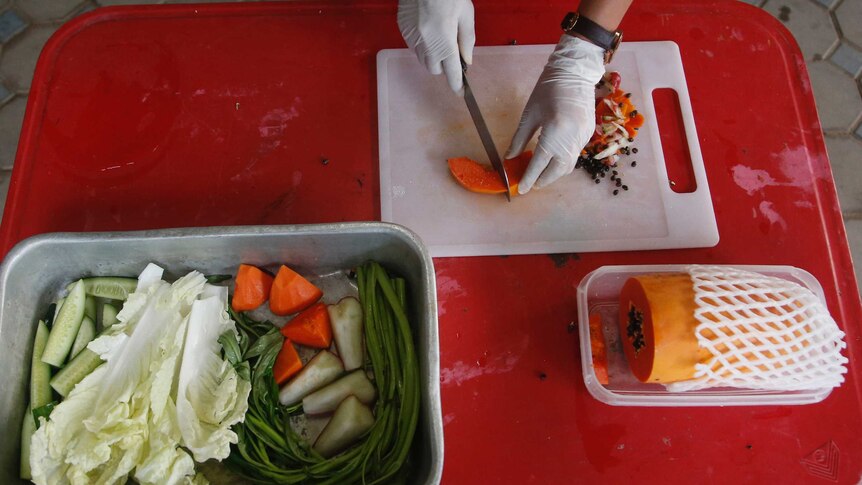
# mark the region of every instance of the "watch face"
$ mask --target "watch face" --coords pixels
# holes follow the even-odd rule
[[[562,30],[567,32],[571,30],[575,25],[579,17],[579,14],[574,12],[567,13],[562,22],[561,25]]]

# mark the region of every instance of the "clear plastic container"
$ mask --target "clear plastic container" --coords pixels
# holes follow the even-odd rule
[[[632,276],[653,273],[684,272],[689,265],[622,265],[618,266],[603,266],[585,276],[579,285],[577,293],[582,370],[586,387],[592,396],[604,403],[615,406],[736,406],[812,404],[821,401],[831,393],[832,388],[800,391],[769,391],[733,388],[716,388],[683,392],[669,392],[662,384],[649,384],[638,381],[632,373],[623,352],[618,324],[619,294],[626,280]],[[736,268],[785,279],[800,284],[809,289],[825,304],[822,287],[813,275],[801,269],[790,266],[768,266],[732,265]],[[589,315],[598,312],[602,317],[602,325],[607,349],[609,385],[599,383],[593,367],[589,322]]]

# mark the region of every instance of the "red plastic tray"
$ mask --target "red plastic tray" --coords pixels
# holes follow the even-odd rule
[[[797,483],[827,479],[856,484],[862,474],[862,406],[860,402],[860,303],[839,206],[803,59],[789,33],[769,15],[739,2],[636,2],[622,25],[629,40],[674,40],[680,45],[722,240],[714,249],[573,255],[437,259],[446,450],[444,483],[698,482]],[[137,7],[102,9],[69,22],[48,43],[37,66],[0,235],[3,253],[24,237],[48,231],[124,230],[180,226],[301,223],[375,219],[379,217],[377,159],[375,54],[379,49],[403,46],[395,23],[395,1]],[[847,333],[850,367],[847,383],[819,405],[791,407],[646,409],[609,407],[590,398],[581,379],[576,332],[567,329],[576,316],[574,287],[586,273],[604,264],[692,263],[790,264],[813,272],[827,292],[830,310]],[[570,2],[476,1],[477,33],[480,45],[552,43],[560,36],[557,26]]]

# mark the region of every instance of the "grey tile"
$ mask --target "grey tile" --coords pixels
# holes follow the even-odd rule
[[[29,29],[12,43],[5,47],[0,58],[0,75],[7,81],[7,85],[12,89],[19,92],[28,92],[36,63],[43,46],[58,27],[54,25],[39,25]]]
[[[842,42],[829,58],[831,62],[832,62],[841,68],[851,76],[856,77],[862,70],[862,51],[854,47]]]
[[[827,137],[826,141],[828,154],[836,185],[842,212],[847,213],[862,213],[862,155],[862,141],[847,136],[843,137]]]
[[[832,8],[837,4],[839,0],[813,0],[817,3],[828,9]]]
[[[0,170],[11,169],[13,165],[17,149],[18,141],[27,101],[26,97],[20,96],[14,99],[0,109]]]
[[[855,81],[839,68],[826,61],[808,62],[808,68],[823,131],[836,131],[847,132],[852,126],[862,111],[862,99]]]
[[[855,135],[861,139],[862,139],[862,123],[860,123],[860,124],[855,131]]]
[[[92,11],[98,8],[98,6],[91,2],[87,2],[84,6],[74,13],[73,16],[81,15],[81,14]]]
[[[838,35],[833,26],[830,13],[817,4],[809,0],[772,0],[767,3],[764,9],[780,20],[792,33],[800,47],[806,61],[816,59],[816,56],[822,56],[838,42]]]
[[[28,25],[26,21],[13,10],[10,9],[0,14],[0,43],[5,43],[24,30]]]
[[[858,46],[862,46],[862,0],[843,0],[835,11],[835,15],[841,28],[843,36],[854,43]]]
[[[63,20],[75,10],[83,5],[88,0],[15,0],[16,6],[30,17],[34,23],[49,23]]]
[[[102,6],[126,5],[141,4],[152,4],[161,3],[163,2],[150,0],[149,1],[145,0],[98,0],[98,3]]]
[[[857,281],[858,285],[860,281],[860,275],[862,275],[862,220],[856,219],[845,219],[845,226],[846,230]]]
[[[765,0],[739,0],[739,1],[758,7],[762,7],[765,2]]]
[[[14,96],[14,93],[7,89],[4,84],[0,83],[0,107],[8,101]]]
[[[0,221],[2,221],[2,216],[5,206],[11,175],[10,171],[2,170],[4,171],[0,171]]]

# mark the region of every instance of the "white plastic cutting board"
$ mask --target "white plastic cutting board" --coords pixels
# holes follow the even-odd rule
[[[624,42],[608,69],[621,72],[623,89],[632,93],[632,102],[647,120],[635,143],[640,153],[623,159],[621,170],[630,190],[614,197],[608,180],[598,185],[581,169],[551,185],[505,202],[505,197],[472,193],[458,185],[448,172],[447,159],[464,155],[487,164],[487,158],[463,100],[451,92],[442,76],[430,76],[409,49],[383,50],[377,55],[379,133],[382,220],[404,225],[420,235],[434,257],[633,250],[715,246],[719,238],[678,47],[674,42]],[[469,72],[471,85],[501,156],[507,149],[525,103],[554,45],[476,47]],[[652,89],[670,87],[678,93],[697,189],[693,193],[678,194],[670,189],[651,97]],[[637,168],[629,167],[630,160],[638,160]]]

